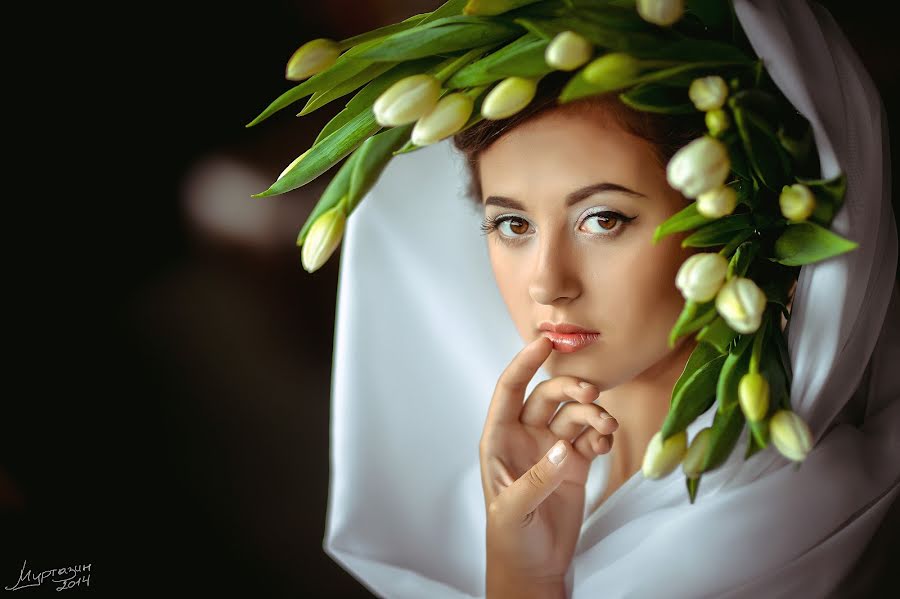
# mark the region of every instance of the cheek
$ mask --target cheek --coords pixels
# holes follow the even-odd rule
[[[637,334],[654,336],[667,335],[683,308],[684,299],[675,285],[675,278],[680,265],[691,252],[680,248],[680,238],[668,237],[656,246],[641,244],[628,253],[618,264],[614,280],[618,283],[609,286],[614,304],[620,312],[618,320],[624,324],[629,336]]]
[[[493,272],[498,289],[512,319],[523,338],[527,338],[527,334],[532,326],[527,284],[527,280],[523,275],[523,266],[520,261],[514,259],[514,255],[499,248],[489,247],[489,256]],[[493,245],[494,241],[490,239],[489,244]]]

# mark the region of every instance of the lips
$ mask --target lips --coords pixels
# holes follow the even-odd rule
[[[599,332],[589,330],[579,326],[568,323],[564,323],[554,324],[546,321],[540,324],[539,329],[544,337],[550,338],[553,343],[553,349],[562,353],[569,353],[577,351],[595,342],[600,336]]]

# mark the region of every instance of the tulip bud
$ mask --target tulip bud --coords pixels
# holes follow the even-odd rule
[[[334,252],[341,241],[345,227],[346,219],[343,201],[340,201],[337,205],[321,214],[312,224],[302,245],[301,258],[302,265],[307,272],[311,273],[320,268]]]
[[[696,434],[692,440],[682,463],[682,468],[685,475],[689,478],[698,478],[702,473],[703,464],[709,451],[712,431],[712,427],[705,427]]]
[[[717,253],[704,253],[693,254],[684,261],[678,271],[675,281],[676,286],[681,292],[685,299],[701,303],[706,302],[714,298],[725,280],[728,265],[728,261],[721,255]]]
[[[746,334],[755,332],[760,326],[763,312],[767,302],[766,296],[752,279],[741,277],[734,277],[724,283],[716,296],[715,304],[718,312],[724,319],[730,328],[739,333]]]
[[[750,372],[743,375],[739,383],[738,392],[740,405],[747,420],[753,422],[757,422],[764,419],[768,410],[769,404],[769,396],[770,390],[768,382],[762,374]]]
[[[785,185],[782,190],[779,199],[780,208],[783,215],[790,220],[795,221],[804,221],[812,214],[815,207],[815,199],[813,194],[807,186],[798,183],[790,186]]]
[[[435,143],[455,133],[465,125],[473,111],[474,103],[473,99],[465,93],[453,93],[441,98],[433,110],[420,118],[416,123],[411,134],[411,141],[418,146],[423,146]]]
[[[313,148],[310,148],[294,159],[281,173],[276,180],[280,180],[282,178],[298,164],[309,152]]]
[[[692,141],[677,151],[667,164],[667,180],[672,187],[680,191],[688,198],[695,198],[702,193],[711,189],[723,185],[731,169],[727,148],[722,142],[708,135],[704,135]]]
[[[373,110],[378,124],[384,127],[391,127],[412,123],[432,110],[436,105],[440,96],[441,84],[439,80],[430,74],[418,74],[403,78],[393,84],[377,98],[373,105]]]
[[[506,118],[515,114],[528,105],[535,96],[537,89],[537,79],[512,76],[505,79],[492,88],[484,98],[481,109],[481,113],[484,118],[491,120]]]
[[[802,461],[812,448],[812,437],[810,429],[804,420],[792,410],[786,409],[780,409],[773,414],[770,420],[770,437],[780,453],[789,459],[796,461]]]
[[[737,195],[734,189],[728,186],[720,186],[709,190],[699,195],[696,199],[698,212],[702,215],[708,218],[717,218],[725,216],[733,212],[737,204]]]
[[[712,110],[706,112],[705,118],[705,122],[710,134],[717,137],[719,136],[730,127],[730,119],[724,109],[719,108]]]
[[[706,111],[720,109],[723,105],[728,94],[728,87],[724,79],[718,76],[707,76],[694,79],[691,84],[688,91],[689,97],[697,109],[701,111]]]
[[[560,70],[571,71],[585,64],[591,57],[593,53],[593,45],[587,39],[572,31],[563,31],[555,36],[545,49],[545,61],[547,65]]]
[[[652,438],[646,449],[642,465],[642,472],[645,477],[651,479],[658,479],[672,472],[681,462],[686,452],[687,440],[687,432],[682,430],[662,442],[662,432],[658,431]]]
[[[611,87],[617,87],[628,82],[636,77],[641,72],[641,61],[627,54],[619,52],[609,52],[595,59],[584,68],[583,75],[586,80],[593,84],[605,84]]]
[[[671,25],[680,19],[684,12],[684,0],[637,0],[637,10],[640,16],[645,20],[651,23],[662,26],[667,26]]]
[[[289,60],[286,69],[286,79],[296,81],[305,79],[327,69],[334,64],[341,52],[339,44],[331,39],[319,38],[307,42],[295,51]]]

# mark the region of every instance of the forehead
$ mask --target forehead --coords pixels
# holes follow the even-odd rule
[[[532,191],[565,188],[592,183],[603,178],[635,189],[649,176],[657,176],[662,170],[655,158],[653,146],[647,141],[624,130],[613,116],[606,111],[592,108],[588,111],[551,110],[534,117],[509,131],[480,154],[479,163],[483,198],[495,193],[508,195]]]

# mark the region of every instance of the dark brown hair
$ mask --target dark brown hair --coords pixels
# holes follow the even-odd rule
[[[525,122],[551,110],[561,110],[576,114],[593,113],[612,118],[615,123],[625,131],[649,142],[653,145],[660,166],[664,170],[670,158],[683,146],[706,133],[704,113],[697,111],[692,113],[671,115],[637,110],[622,102],[618,96],[624,90],[586,97],[564,104],[559,104],[557,98],[572,74],[558,71],[546,76],[540,81],[536,95],[529,105],[511,117],[498,120],[482,120],[468,129],[453,136],[453,146],[465,156],[469,178],[466,193],[479,206],[483,200],[478,165],[479,155],[506,133]]]

